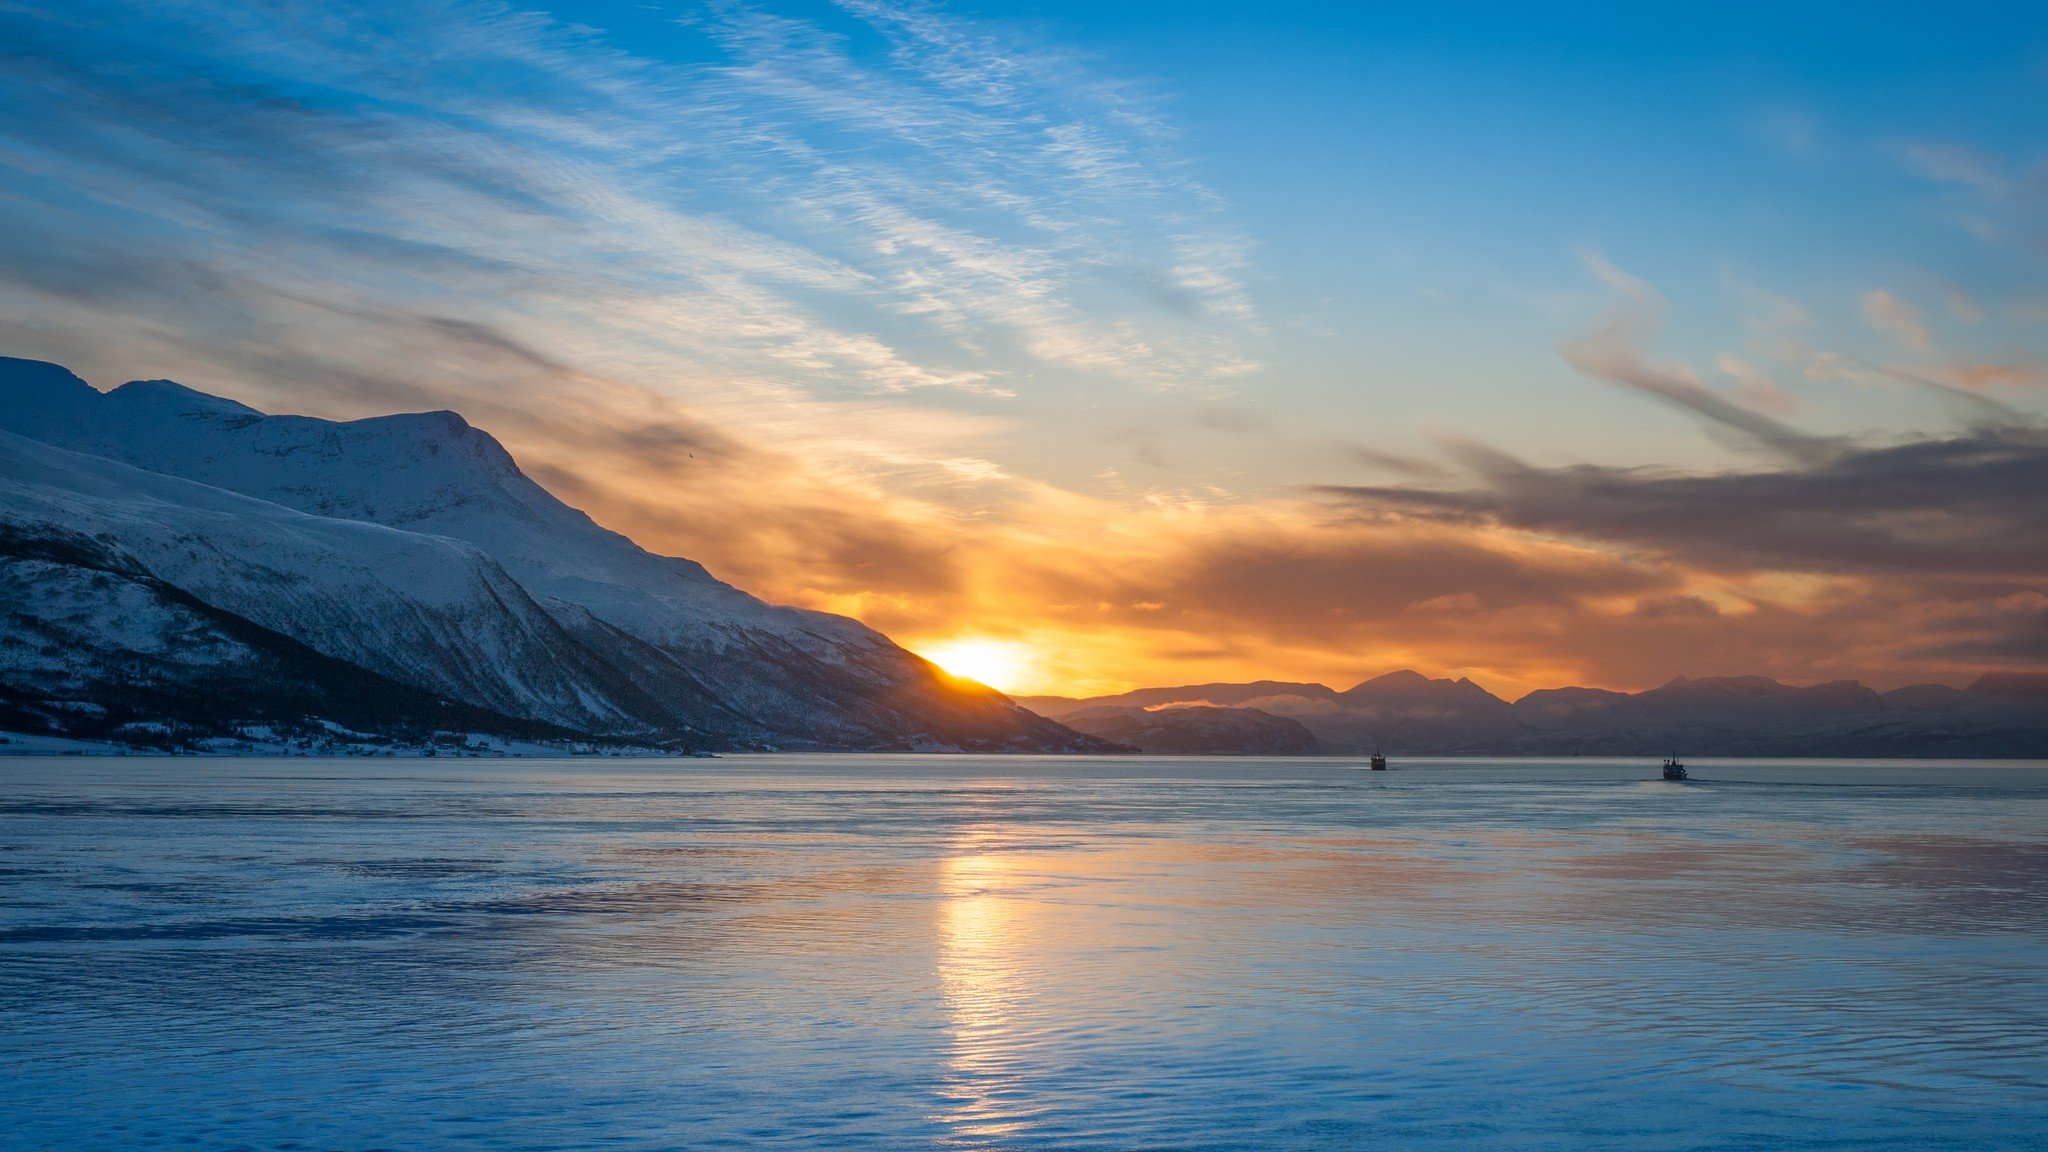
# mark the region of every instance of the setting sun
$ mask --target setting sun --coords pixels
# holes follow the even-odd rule
[[[976,681],[1001,691],[1014,691],[1022,680],[1030,675],[1033,662],[1031,649],[1020,642],[979,638],[962,638],[942,642],[923,648],[919,654],[951,675]]]

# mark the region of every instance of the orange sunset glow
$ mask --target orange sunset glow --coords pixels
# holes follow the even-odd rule
[[[17,118],[35,176],[14,176],[4,351],[60,363],[97,382],[164,377],[262,410],[338,419],[447,408],[502,441],[528,476],[597,523],[769,601],[851,616],[956,673],[1014,693],[1086,696],[1148,685],[1275,679],[1343,685],[1402,667],[1512,693],[1567,684],[1638,690],[1683,675],[1963,685],[1987,669],[2048,667],[2048,554],[2038,509],[2048,448],[2038,141],[1980,112],[2024,100],[1959,98],[1944,113],[1738,85],[1693,59],[1672,61],[1704,104],[1683,129],[1595,133],[1566,74],[1523,77],[1334,68],[1321,88],[1227,55],[1193,66],[1171,45],[1119,21],[1080,52],[1061,29],[938,11],[910,20],[862,10],[821,21],[738,9],[608,33],[618,76],[569,66],[599,32],[433,9],[415,19],[429,79],[396,87],[376,55],[249,50],[298,90],[350,93],[309,132],[280,136],[256,110],[193,102],[210,146],[50,94]],[[946,60],[997,52],[1001,100],[902,63],[928,49]],[[1389,108],[1412,109],[1407,128],[1374,129]]]
[[[1037,669],[1037,657],[1031,648],[1019,642],[969,637],[940,641],[923,647],[920,654],[949,673],[1012,693],[1034,690],[1047,683]]]

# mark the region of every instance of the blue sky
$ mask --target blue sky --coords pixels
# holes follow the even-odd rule
[[[1598,301],[1579,257],[1594,252],[1654,285],[1674,306],[1662,347],[1707,364],[1740,343],[1764,293],[1796,303],[1831,344],[1883,357],[1884,334],[1867,331],[1858,303],[1874,289],[1910,296],[1953,346],[1994,360],[2041,347],[2031,323],[2000,323],[1999,306],[2027,308],[2041,292],[2042,233],[1982,238],[1971,227],[2039,228],[2038,207],[2007,204],[2040,156],[2048,59],[2039,12],[2026,7],[1798,7],[1329,5],[1300,7],[1031,5],[1066,35],[1104,45],[1151,74],[1186,78],[1173,101],[1216,189],[1258,229],[1261,301],[1271,313],[1337,333],[1298,350],[1303,368],[1338,386],[1356,379],[1404,425],[1453,419],[1509,437],[1571,438],[1575,451],[1642,459],[1643,447],[1583,434],[1588,414],[1615,432],[1666,433],[1646,458],[1668,460],[1676,430],[1655,414],[1600,404],[1560,361],[1539,354]],[[1814,388],[1800,395],[1828,423],[1925,421],[1925,405],[1838,398]],[[1969,325],[1945,314],[1949,292],[1967,292],[1989,315]],[[1966,172],[1930,177],[1944,155],[2007,187],[1992,195]]]
[[[1361,406],[1398,437],[1446,426],[1605,459],[1645,459],[1631,437],[1656,436],[1648,461],[1712,453],[1673,416],[1603,398],[1549,349],[1598,312],[1603,296],[1586,257],[1605,259],[1651,285],[1672,304],[1660,346],[1706,370],[1754,337],[1762,312],[1801,310],[1812,343],[1882,361],[1894,334],[1874,329],[1862,301],[1876,290],[1908,302],[1951,358],[2018,363],[2038,353],[2042,247],[2039,180],[2048,38],[2028,6],[1640,6],[1100,4],[956,4],[945,11],[1078,58],[1140,94],[1171,127],[1177,163],[1214,194],[1251,253],[1241,275],[1267,326],[1253,347],[1268,372],[1240,395],[1284,395],[1275,408],[1316,422],[1357,420]],[[1908,427],[1941,417],[1925,398],[1820,387],[1795,363],[1755,363],[1825,428]],[[641,9],[621,40],[651,54],[715,61],[717,52],[640,6],[569,6],[558,12],[609,27],[622,9]],[[807,9],[857,56],[886,57],[889,45],[838,8]],[[1589,418],[1615,435],[1586,437]]]
[[[269,408],[339,416],[450,406],[503,437],[533,474],[609,523],[773,597],[856,614],[913,643],[983,638],[1017,645],[1024,689],[1266,674],[1344,679],[1411,664],[1512,689],[1567,677],[1628,686],[1686,669],[1638,654],[1674,645],[1723,671],[1960,677],[2048,619],[2048,589],[1977,574],[1910,588],[1847,559],[1757,555],[1708,571],[1599,517],[1495,501],[1455,526],[1387,486],[1496,489],[1515,466],[1664,480],[1754,471],[1792,484],[1886,446],[2037,427],[2048,399],[2048,21],[2024,6],[1768,7],[902,3],[778,4],[88,0],[0,5],[0,101],[0,352],[62,360],[98,383],[167,375]]]

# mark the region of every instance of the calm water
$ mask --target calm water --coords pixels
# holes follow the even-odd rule
[[[1655,763],[1436,763],[1375,775],[1320,762],[751,756],[713,761],[0,760],[0,1142],[11,1148],[1158,1148],[2016,1148],[2048,1143],[2048,765],[1696,763],[1691,785],[1647,781]]]

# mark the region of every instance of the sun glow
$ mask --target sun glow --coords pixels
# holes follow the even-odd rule
[[[951,675],[976,681],[1001,691],[1014,691],[1032,674],[1034,661],[1032,652],[1026,645],[1013,641],[978,638],[959,638],[923,647],[919,654]]]

